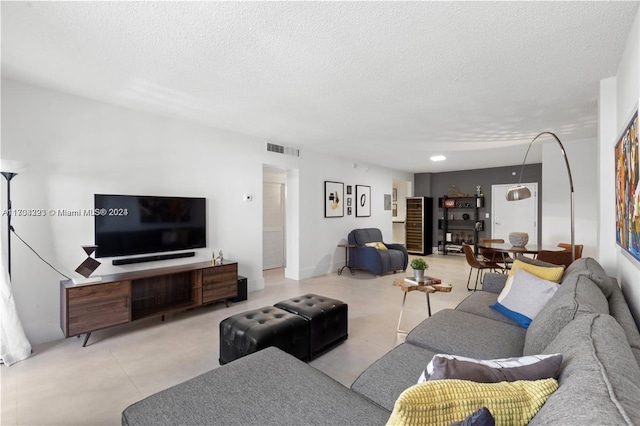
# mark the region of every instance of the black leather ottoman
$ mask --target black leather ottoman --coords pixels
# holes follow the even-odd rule
[[[268,306],[262,308],[241,313],[227,318],[220,323],[220,354],[219,361],[222,365],[249,354],[271,346],[274,346],[302,360],[309,360],[309,325],[306,319],[276,307]]]
[[[314,357],[335,345],[347,339],[348,335],[348,305],[340,300],[330,298],[313,294],[308,294],[279,302],[275,306],[305,318],[309,321],[309,338],[310,342],[309,351],[309,355],[310,359]]]

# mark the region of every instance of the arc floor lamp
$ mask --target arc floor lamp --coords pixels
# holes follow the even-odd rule
[[[506,194],[506,199],[509,201],[516,201],[532,197],[529,189],[521,184],[526,159],[531,148],[535,141],[543,135],[549,135],[557,142],[560,147],[565,163],[568,175],[570,187],[570,209],[571,231],[571,255],[572,263],[575,259],[575,226],[574,203],[574,189],[572,175],[568,159],[563,145],[558,137],[553,132],[541,132],[533,138],[529,145],[524,158],[520,173],[518,184],[509,188]]]

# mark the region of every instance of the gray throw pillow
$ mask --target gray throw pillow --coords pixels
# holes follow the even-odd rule
[[[542,360],[532,364],[506,368],[493,368],[482,364],[435,356],[433,360],[433,371],[428,380],[456,379],[472,381],[482,383],[496,383],[505,381],[510,382],[521,380],[540,380],[558,377],[560,368],[562,361],[562,355],[559,354],[542,359]]]

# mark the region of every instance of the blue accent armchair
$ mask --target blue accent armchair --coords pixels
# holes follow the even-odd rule
[[[389,272],[405,271],[408,264],[408,253],[405,247],[401,244],[387,243],[383,242],[381,231],[376,228],[353,229],[348,236],[348,243],[356,246],[349,249],[349,267],[366,269],[376,275],[382,275]],[[374,247],[366,246],[367,243],[374,243],[381,242],[387,247],[387,250],[380,250]]]

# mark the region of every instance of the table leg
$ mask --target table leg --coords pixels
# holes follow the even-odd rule
[[[402,302],[401,309],[398,322],[397,328],[397,332],[407,334],[408,332],[401,330],[400,327],[401,322],[407,294],[407,292],[404,292],[403,300]]]
[[[340,268],[339,269],[337,273],[339,274],[337,275],[341,275],[344,268],[348,268],[350,271],[352,276],[353,274],[354,276],[355,272],[349,265],[349,249],[347,246],[345,249],[345,265]]]
[[[431,314],[430,297],[428,292],[425,292],[427,304],[428,311],[428,315],[430,318]],[[406,293],[405,294],[406,296]]]

